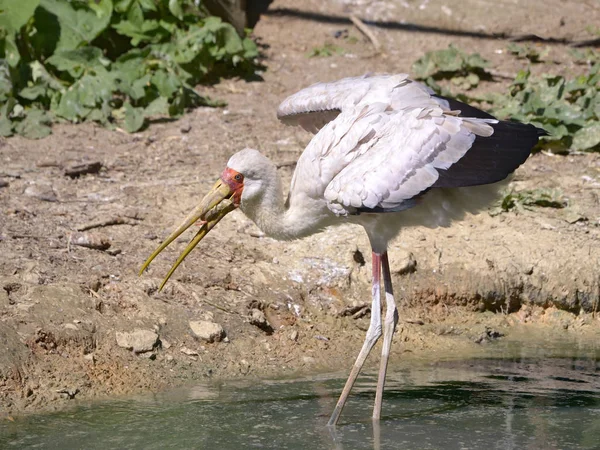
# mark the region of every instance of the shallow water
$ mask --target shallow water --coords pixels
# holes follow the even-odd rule
[[[345,380],[346,373],[291,380],[226,382],[207,384],[169,392],[123,400],[83,404],[67,412],[34,415],[0,423],[0,448],[89,449],[160,449],[169,448],[226,449],[249,448],[290,449],[600,449],[600,351],[566,344],[549,348],[523,348],[519,343],[488,344],[490,357],[450,362],[395,364],[390,368],[384,399],[383,419],[376,427],[370,419],[377,373],[368,373],[360,379],[336,429],[327,428],[326,423]]]

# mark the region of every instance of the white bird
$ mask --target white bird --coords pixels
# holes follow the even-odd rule
[[[285,202],[276,166],[256,150],[244,149],[232,156],[217,183],[185,220],[158,248],[143,265],[140,275],[158,254],[185,230],[199,220],[201,228],[166,276],[161,289],[177,267],[202,238],[229,212],[239,207],[268,236],[282,240],[301,238],[338,224],[352,223],[364,226],[372,247],[372,300],[370,324],[365,340],[329,422],[336,424],[352,387],[371,349],[383,333],[383,346],[373,416],[374,420],[380,418],[383,392],[390,348],[398,317],[394,299],[387,252],[388,244],[403,227],[421,225],[430,227],[445,226],[469,212],[477,212],[498,195],[498,184],[526,160],[543,131],[530,125],[496,120],[488,114],[465,104],[434,95],[427,87],[410,80],[406,74],[348,78],[330,83],[319,83],[304,89],[284,100],[278,110],[278,116],[284,123],[299,125],[315,134],[297,162],[288,197]],[[381,277],[385,293],[386,310],[382,325],[381,308]]]

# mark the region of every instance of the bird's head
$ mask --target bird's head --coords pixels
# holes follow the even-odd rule
[[[194,237],[172,267],[161,284],[159,290],[161,290],[176,269],[185,258],[206,235],[226,214],[241,206],[242,210],[261,194],[262,188],[262,176],[265,165],[269,165],[268,159],[255,150],[245,149],[232,156],[217,182],[185,219],[161,244],[144,263],[140,271],[140,275],[148,267],[155,257],[194,223],[198,223],[200,228]]]

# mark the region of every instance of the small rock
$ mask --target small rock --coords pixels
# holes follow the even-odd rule
[[[157,343],[159,338],[158,334],[151,330],[136,329],[132,332],[116,332],[116,339],[118,347],[126,348],[132,350],[137,353],[151,352]]]
[[[297,330],[293,330],[290,334],[289,336],[290,340],[295,341],[299,340],[298,339],[299,334]]]
[[[189,324],[190,327],[194,336],[200,339],[204,340],[208,342],[218,342],[222,340],[225,336],[225,332],[222,326],[216,323],[201,320],[199,321],[190,321]]]
[[[74,324],[70,323],[66,323],[65,325],[64,323],[64,328],[76,331],[80,329]]]
[[[302,359],[305,364],[314,364],[316,359],[310,356],[303,356]]]
[[[0,188],[8,187],[9,186],[9,182],[8,182],[4,180],[0,180]]]
[[[100,250],[107,250],[111,245],[110,240],[105,236],[99,233],[91,233],[85,232],[83,233],[77,232],[71,234],[70,239],[71,244],[88,248]]]
[[[84,355],[84,359],[85,361],[94,365],[96,361],[96,359],[93,353],[89,353],[91,354]]]
[[[55,391],[60,394],[64,394],[68,399],[74,399],[75,397],[80,391],[77,387],[76,389],[62,389]]]
[[[182,347],[180,350],[180,352],[186,355],[191,356],[199,356],[199,354],[197,351],[190,349],[186,347]]]
[[[504,336],[504,334],[500,332],[489,327],[486,327],[484,332],[476,338],[474,340],[475,343],[480,344],[484,344],[492,341]]]
[[[29,186],[24,190],[24,194],[28,196],[36,198],[43,201],[54,202],[58,201],[57,195],[51,186],[45,185],[38,185],[34,184]]]
[[[420,319],[405,319],[405,322],[410,324],[423,325],[424,325],[424,321]]]
[[[583,222],[588,221],[587,217],[574,211],[570,211],[565,214],[564,219],[564,220],[570,224],[574,224],[578,222]]]
[[[100,162],[97,161],[95,162],[79,164],[72,165],[65,169],[65,175],[74,178],[87,174],[94,174],[99,172],[104,165]]]
[[[390,267],[393,273],[397,274],[402,275],[413,273],[417,270],[417,262],[412,252],[401,251],[390,254]]]
[[[164,349],[168,349],[173,345],[170,342],[164,339],[161,339],[161,345]]]
[[[171,355],[169,354],[165,356],[165,361],[168,362],[172,362],[174,359],[175,358]]]
[[[184,122],[180,127],[181,134],[182,133],[186,134],[189,133],[191,131],[192,127],[190,122]]]
[[[265,314],[260,309],[253,308],[250,312],[249,323],[256,326],[268,334],[272,334],[274,330],[267,320]]]

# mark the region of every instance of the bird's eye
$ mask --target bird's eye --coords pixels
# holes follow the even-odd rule
[[[236,181],[241,182],[243,181],[243,175],[239,173],[235,175],[234,178]]]

